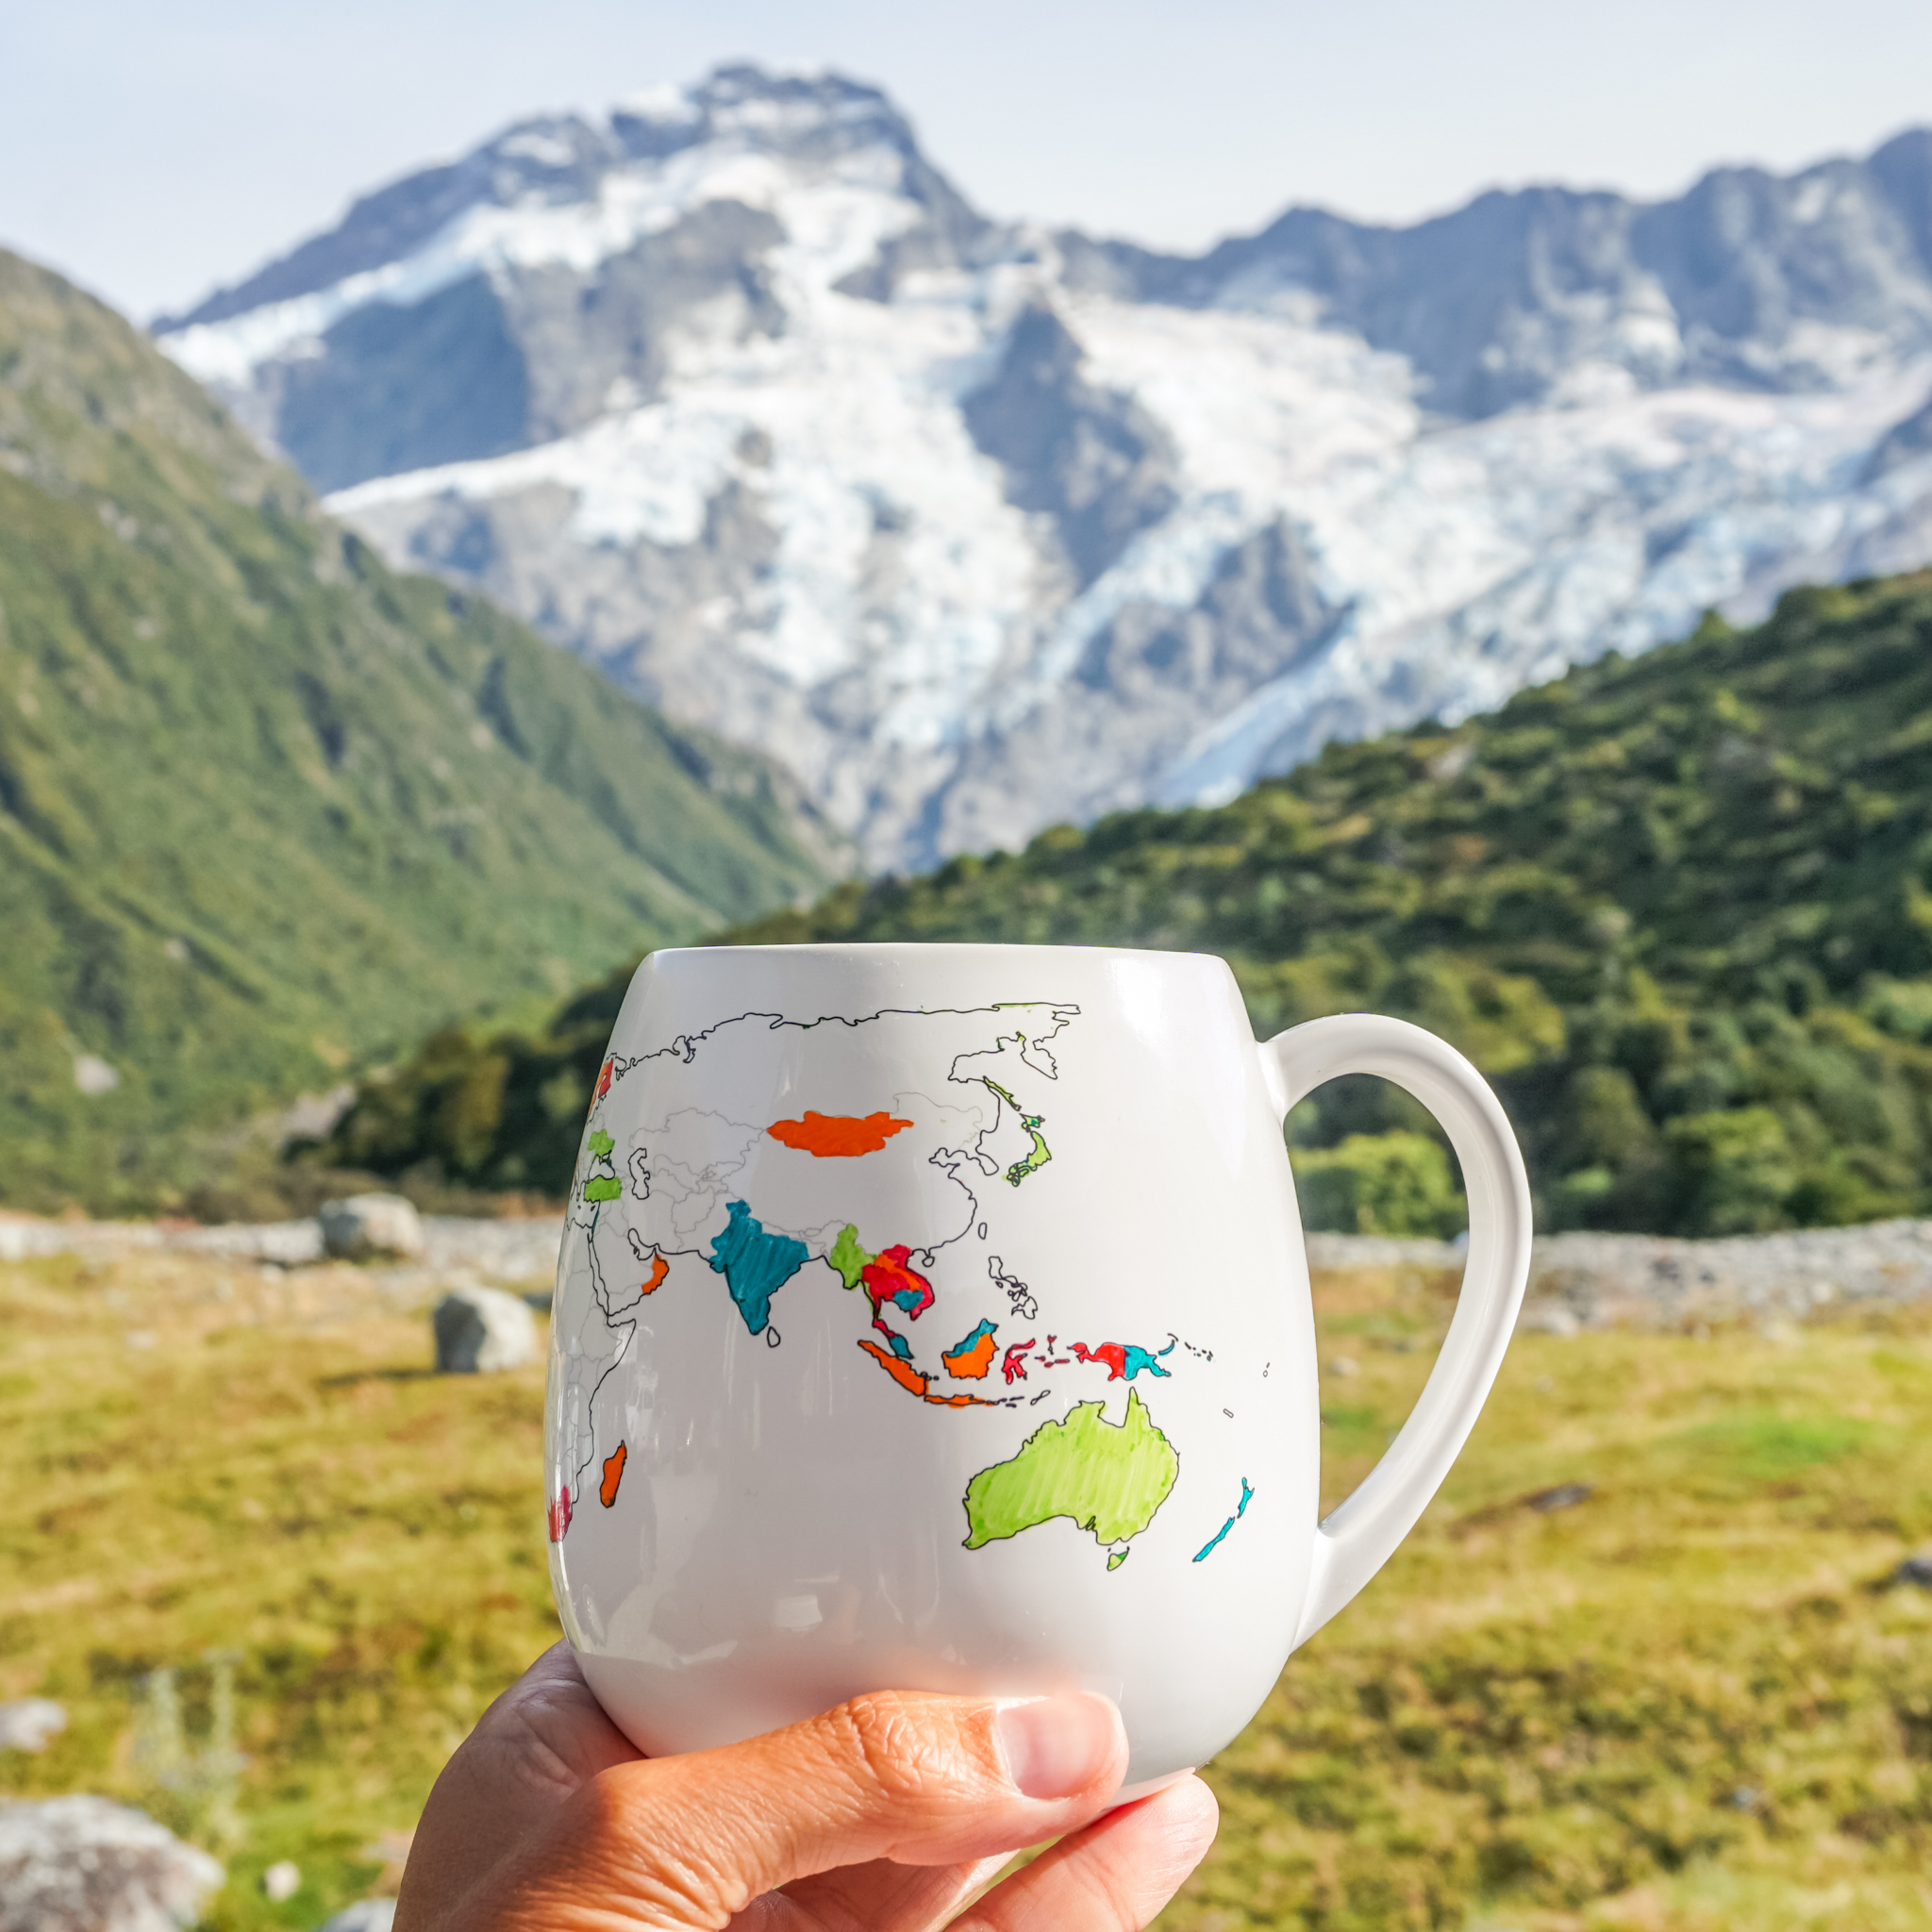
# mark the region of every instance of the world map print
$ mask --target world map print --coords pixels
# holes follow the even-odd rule
[[[722,1293],[747,1335],[776,1350],[801,1296],[851,1297],[855,1349],[876,1370],[880,1400],[1016,1413],[1012,1453],[972,1475],[961,1499],[963,1547],[973,1551],[1065,1517],[1118,1569],[1175,1489],[1181,1454],[1156,1416],[1159,1386],[1212,1353],[1176,1336],[1065,1336],[1052,1322],[1052,1294],[1023,1276],[1000,1211],[1016,1191],[1051,1185],[1058,1040],[1080,1020],[1075,1005],[1023,1002],[959,1010],[886,1010],[851,1019],[740,1013],[639,1058],[610,1057],[602,1067],[575,1180],[557,1303],[559,1452],[549,1507],[550,1540],[560,1542],[590,1514],[616,1507],[629,1463],[623,1373],[646,1299],[661,1293]],[[774,1118],[736,1118],[728,1095],[771,1091],[774,1044],[783,1047],[788,1091],[802,1101]],[[895,1085],[908,1066],[930,1070],[916,1089],[850,1097],[871,1066]],[[1124,1396],[1118,1421],[1107,1414],[1116,1389]]]

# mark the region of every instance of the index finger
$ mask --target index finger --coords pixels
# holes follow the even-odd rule
[[[1030,1927],[1052,1926],[1058,1932],[1141,1932],[1162,1910],[1210,1848],[1218,1825],[1218,1807],[1211,1791],[1198,1777],[1190,1776],[1139,1802],[1115,1809],[1058,1844],[990,1892],[952,1924],[951,1932],[1030,1932]]]

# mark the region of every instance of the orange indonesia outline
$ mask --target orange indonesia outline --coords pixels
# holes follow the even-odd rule
[[[984,1379],[990,1371],[996,1352],[995,1324],[989,1321],[981,1321],[974,1332],[953,1350],[942,1352],[941,1360],[949,1374],[956,1379]]]
[[[912,1126],[913,1123],[878,1110],[865,1117],[829,1116],[808,1110],[799,1120],[780,1120],[767,1128],[770,1137],[793,1149],[820,1158],[858,1157],[880,1150],[891,1137]]]
[[[899,1385],[912,1394],[929,1404],[958,1407],[974,1406],[1000,1406],[980,1397],[963,1393],[937,1394],[930,1392],[930,1379],[928,1375],[869,1340],[862,1340],[857,1344],[874,1357]]]

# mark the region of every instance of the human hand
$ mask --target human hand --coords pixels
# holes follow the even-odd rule
[[[1114,1707],[1088,1694],[1028,1702],[900,1693],[863,1696],[821,1716],[732,1747],[654,1760],[641,1757],[597,1706],[567,1644],[558,1643],[492,1706],[439,1777],[417,1832],[401,1890],[394,1932],[918,1932],[953,1924],[959,1932],[1141,1932],[1212,1843],[1217,1819],[1213,1795],[1192,1775],[1136,1804],[1102,1815],[1126,1767],[1126,1742]],[[974,1896],[1017,1848],[1058,1838],[1055,1848],[974,1903]]]

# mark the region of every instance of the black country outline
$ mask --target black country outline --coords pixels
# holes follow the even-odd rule
[[[1016,999],[971,1008],[881,1008],[865,1015],[823,1014],[808,1022],[756,1008],[732,1016],[695,1032],[678,1034],[664,1047],[626,1058],[607,1051],[597,1091],[589,1108],[572,1191],[574,1201],[581,1199],[583,1158],[602,1108],[619,1082],[639,1067],[667,1058],[686,1066],[693,1065],[698,1049],[726,1028],[756,1020],[765,1020],[769,1033],[793,1027],[802,1033],[833,1024],[854,1029],[891,1017],[973,1017],[1008,1013],[1030,1017],[1043,1008],[1054,1023],[1042,1031],[1024,1025],[1019,1033],[1022,1061],[1048,1079],[1058,1081],[1058,1067],[1047,1045],[1082,1012],[1077,1005],[1065,1001]],[[956,1235],[915,1250],[923,1269],[933,1266],[936,1253],[965,1238],[978,1221],[978,1200],[969,1184],[941,1157],[952,1154],[960,1164],[976,1158],[972,1150],[941,1148],[929,1158],[929,1164],[940,1167],[966,1194],[969,1211],[965,1223]],[[595,1213],[586,1233],[591,1257],[593,1291],[610,1327],[612,1312],[602,1291],[594,1251]],[[654,1243],[654,1252],[666,1257],[708,1260],[702,1247],[668,1249]],[[622,1359],[637,1324],[626,1324],[626,1341],[591,1392],[591,1402]],[[952,1070],[960,1058],[977,1056],[955,1055],[947,1070],[948,1084],[988,1085],[974,1076],[959,1081]],[[592,1443],[591,1456],[577,1472],[578,1478],[595,1458],[595,1419],[586,1408]],[[995,1122],[975,1138],[975,1144],[999,1127],[1001,1098],[994,1092]],[[990,1401],[983,1406],[1017,1406],[1018,1398]],[[607,1084],[601,1076],[606,1069],[610,1075]]]
[[[596,1229],[602,1208],[602,1203],[593,1206],[588,1224],[571,1216],[568,1223],[584,1230],[593,1298],[609,1332],[623,1337],[611,1360],[586,1396],[585,1432],[590,1441],[590,1452],[573,1472],[569,1490],[573,1497],[571,1515],[563,1533],[566,1538],[577,1515],[576,1495],[580,1493],[586,1471],[597,1460],[597,1438],[594,1404],[601,1389],[625,1358],[639,1324],[633,1310],[641,1307],[643,1297],[641,1292],[621,1310],[612,1307],[603,1279],[594,1243]],[[619,1321],[619,1313],[632,1313],[630,1321]]]
[[[860,1016],[824,1014],[813,1020],[796,1020],[760,1009],[750,1009],[695,1032],[679,1034],[666,1046],[627,1059],[607,1052],[604,1065],[610,1070],[610,1083],[593,1100],[588,1115],[573,1193],[581,1188],[582,1153],[603,1103],[621,1079],[650,1061],[671,1058],[687,1066],[693,1065],[698,1048],[727,1028],[754,1020],[763,1020],[772,1033],[790,1026],[805,1033],[822,1026],[841,1025],[853,1030],[889,1017],[973,1017],[1044,1010],[1053,1016],[1053,1025],[1038,1033],[1029,1026],[1020,1031],[1022,1061],[1049,1079],[1058,1080],[1058,1067],[1047,1046],[1083,1009],[1071,1002],[1047,1000],[1014,1000],[971,1008],[883,1008]],[[977,1198],[966,1182],[939,1158],[949,1153],[977,1165],[976,1154],[971,1150],[941,1148],[928,1160],[941,1168],[965,1191],[974,1212],[958,1235],[913,1251],[928,1266],[938,1251],[964,1238],[977,1221]],[[978,1075],[959,1079],[952,1070],[960,1059],[977,1055],[955,1055],[947,1074],[948,1084],[987,1085]],[[998,1128],[1002,1100],[994,1094],[995,1122],[975,1138],[975,1144]],[[657,1252],[704,1257],[702,1249],[660,1249]],[[1040,1062],[1026,1058],[1037,1051]]]

